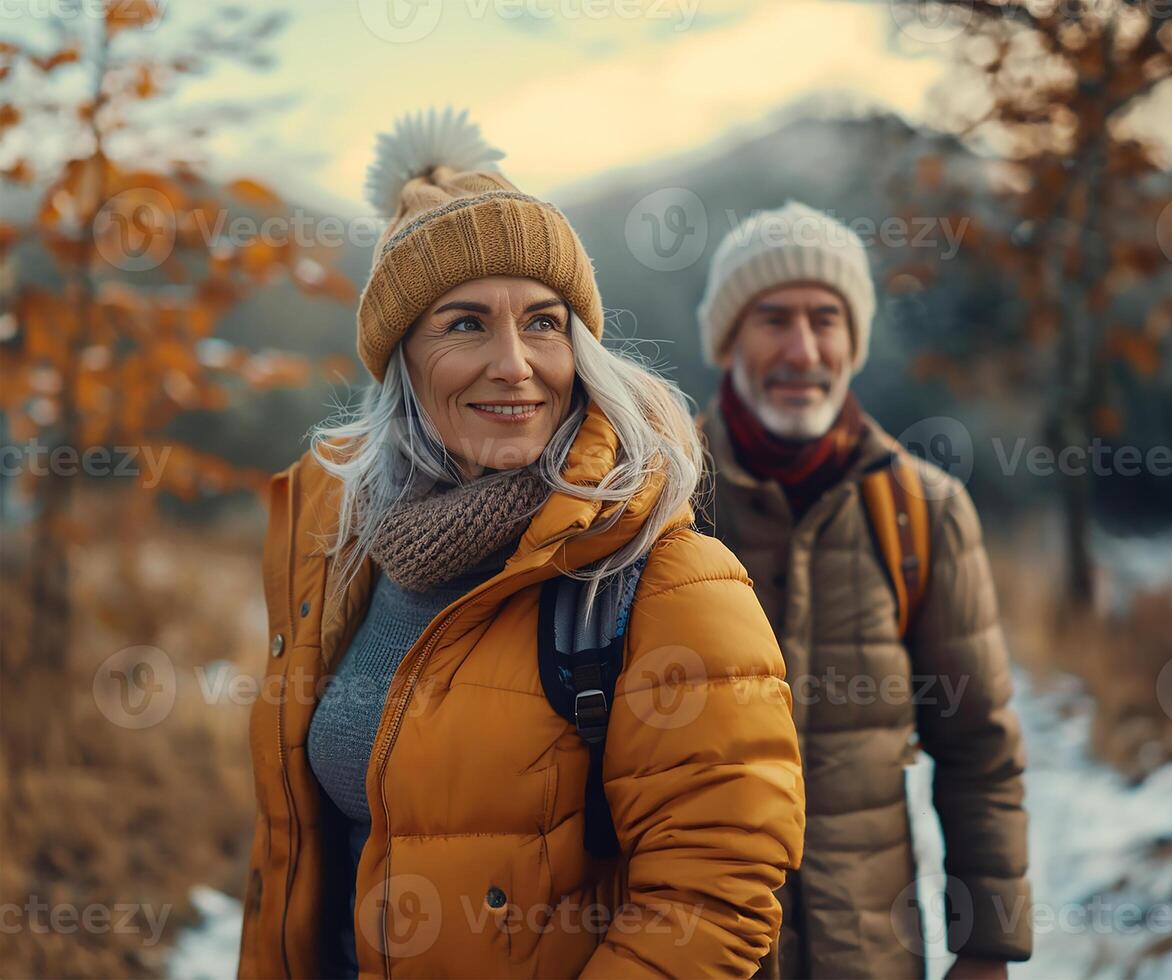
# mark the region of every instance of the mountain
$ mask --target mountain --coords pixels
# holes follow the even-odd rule
[[[891,114],[871,110],[837,117],[791,111],[693,153],[613,173],[555,196],[593,258],[608,315],[608,344],[628,341],[703,406],[714,389],[718,374],[701,357],[696,316],[709,261],[724,233],[756,209],[777,207],[793,197],[849,223],[867,242],[880,296],[869,361],[854,385],[865,406],[895,435],[934,416],[954,420],[969,441],[973,494],[992,507],[1053,491],[1051,484],[1024,476],[1008,481],[998,467],[993,439],[1038,441],[1037,422],[1047,392],[1045,384],[1008,402],[961,400],[942,379],[915,373],[917,354],[943,354],[964,365],[983,343],[1012,344],[1020,328],[1021,307],[1012,285],[979,263],[977,247],[957,248],[960,237],[974,243],[1008,238],[1019,231],[995,193],[997,163],[974,154],[952,137],[915,127]],[[191,414],[176,422],[172,434],[238,462],[276,471],[304,450],[307,430],[354,394],[347,383],[319,381],[303,389],[243,393],[228,412]],[[250,348],[280,347],[320,358],[343,353],[355,364],[351,384],[365,384],[365,372],[355,357],[355,305],[308,298],[292,285],[279,280],[232,310],[218,326],[219,336]],[[1122,379],[1123,394],[1137,409],[1129,436],[1151,446],[1172,440],[1172,394],[1167,383],[1141,388],[1134,379]],[[374,236],[368,230],[362,242],[346,236],[327,250],[328,260],[361,288],[368,273]],[[354,217],[335,201],[324,210],[291,206],[311,228],[326,220],[346,224]],[[19,274],[43,281],[53,275],[49,258],[24,251]],[[1140,287],[1141,298],[1167,288],[1167,276]],[[1140,485],[1133,480],[1118,490],[1131,497]]]

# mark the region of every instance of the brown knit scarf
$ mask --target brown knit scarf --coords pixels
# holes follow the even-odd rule
[[[459,487],[438,487],[418,499],[397,504],[383,519],[370,550],[371,557],[390,578],[405,588],[421,591],[435,587],[478,565],[481,561],[515,537],[548,496],[550,490],[532,466],[482,477]]]

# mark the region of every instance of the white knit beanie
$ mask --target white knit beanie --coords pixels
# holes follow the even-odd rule
[[[720,243],[711,262],[706,289],[698,310],[705,358],[715,366],[726,349],[738,319],[746,304],[759,293],[791,283],[810,282],[825,284],[841,294],[849,308],[854,341],[853,373],[860,371],[867,358],[876,299],[865,247],[854,231],[824,213],[792,200],[779,209],[756,212],[733,228]]]

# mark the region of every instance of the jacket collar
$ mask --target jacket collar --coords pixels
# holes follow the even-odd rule
[[[473,590],[466,598],[475,604],[490,588],[496,596],[501,591],[495,587],[504,579],[512,579],[515,589],[566,571],[583,567],[616,551],[639,533],[662,488],[662,478],[655,478],[638,491],[610,526],[589,535],[580,534],[593,526],[603,526],[621,508],[619,504],[606,504],[555,491],[534,516],[502,571]],[[567,455],[562,475],[570,484],[595,487],[614,467],[620,450],[617,433],[599,406],[591,399],[585,417]],[[312,516],[307,534],[297,536],[305,548],[312,542],[331,541],[335,527],[340,486],[308,453],[302,457],[304,512]],[[375,569],[371,559],[366,558],[343,595],[333,588],[332,573],[325,581],[324,629],[336,628],[340,611],[343,624],[360,610],[374,580]],[[661,533],[692,524],[694,516],[690,502],[683,502]],[[317,552],[324,551],[319,542]]]
[[[551,544],[572,538],[563,550],[564,568],[579,568],[612,553],[634,538],[644,524],[663,487],[662,477],[647,482],[632,498],[611,526],[581,539],[574,536],[593,526],[606,524],[620,508],[619,504],[587,500],[558,491],[554,492],[531,521],[509,563],[520,562],[530,555],[548,548]],[[596,487],[618,462],[619,448],[618,436],[609,419],[592,400],[568,455],[561,474],[570,484],[586,487]],[[691,524],[694,516],[690,503],[685,502],[672,517],[664,531]]]

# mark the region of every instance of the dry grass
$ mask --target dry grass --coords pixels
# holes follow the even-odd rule
[[[1004,619],[1015,659],[1040,676],[1059,670],[1082,677],[1097,705],[1092,742],[1097,755],[1136,780],[1172,759],[1172,690],[1166,693],[1162,704],[1156,680],[1172,658],[1172,587],[1135,594],[1124,611],[1071,610],[1061,601],[1059,569],[1043,557],[1047,550],[1026,531],[1011,542],[990,541],[989,548]]]
[[[28,662],[30,628],[37,626],[24,597],[17,534],[6,535],[7,560],[0,602],[4,635],[3,668],[4,852],[0,873],[0,901],[19,905],[19,930],[5,936],[4,977],[160,977],[165,953],[177,929],[193,919],[187,897],[190,886],[203,882],[238,896],[243,888],[253,809],[252,776],[247,744],[247,705],[208,703],[199,686],[197,669],[222,659],[253,673],[264,668],[265,645],[258,532],[211,534],[168,526],[124,534],[117,531],[118,514],[98,500],[89,516],[102,531],[73,552],[74,623],[67,675],[51,677]],[[175,704],[159,723],[135,731],[115,723],[102,711],[105,695],[94,684],[103,660],[135,644],[157,647],[175,668]],[[33,914],[25,910],[30,898],[50,906]],[[48,927],[51,912],[59,917],[57,927]],[[91,907],[88,929],[80,916]]]

